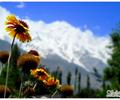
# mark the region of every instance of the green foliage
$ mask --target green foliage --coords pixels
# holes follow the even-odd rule
[[[52,75],[61,82],[59,83],[62,84],[62,69],[61,71],[60,66],[58,66],[56,70],[52,72]]]
[[[8,86],[12,88],[19,88],[20,84],[20,72],[18,68],[14,67],[11,67],[10,65],[9,72],[9,77],[8,82]],[[5,83],[6,73],[7,69],[7,65],[3,68],[0,78],[0,84],[4,85]]]
[[[72,76],[71,72],[68,72],[67,79],[67,84],[70,85],[71,85],[71,76]]]
[[[56,70],[52,72],[52,75],[56,78],[58,78],[59,70],[60,67],[58,66]]]
[[[74,88],[76,92],[77,86],[77,80],[78,68],[76,66],[75,71],[75,77]]]
[[[78,92],[80,92],[81,86],[81,73],[79,71],[78,78]]]
[[[99,90],[90,89],[84,88],[85,89],[81,89],[81,91],[77,93],[74,97],[77,98],[97,98],[98,96],[97,95],[99,92]]]
[[[15,67],[17,66],[17,60],[20,55],[20,51],[18,45],[16,43],[13,47],[12,51],[11,60],[12,61],[10,61],[12,66]]]
[[[110,85],[112,89],[120,90],[120,84],[119,86],[120,82],[120,26],[119,26],[112,32],[111,37],[111,41],[112,43],[111,48],[112,52],[111,57],[108,61],[109,66],[104,70],[104,79],[110,82],[111,85]]]
[[[8,85],[9,87],[18,89],[20,85],[21,80],[20,77],[20,71],[17,67],[17,59],[19,56],[20,55],[20,51],[17,45],[18,44],[16,44],[13,49],[11,59],[11,63],[9,69],[9,74]],[[7,70],[7,64],[5,64],[2,70],[0,78],[0,84],[5,85],[6,74]]]
[[[87,89],[90,89],[90,78],[88,74],[87,77]]]
[[[103,78],[102,84],[102,88],[105,89],[106,87],[106,83],[104,79]]]
[[[60,71],[59,74],[58,78],[60,82],[61,85],[62,83],[62,71]]]

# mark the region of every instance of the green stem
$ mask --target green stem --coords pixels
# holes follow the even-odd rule
[[[21,95],[22,85],[22,83],[21,81],[19,92],[18,99]]]
[[[57,92],[57,89],[51,96],[51,98],[54,97]]]
[[[0,77],[3,69],[3,65],[5,64],[2,63],[0,71]]]
[[[24,76],[22,72],[21,77],[21,82],[19,92],[18,99],[21,95],[22,85],[23,80],[23,76]]]
[[[33,90],[36,88],[37,84],[37,83],[33,86]]]
[[[6,96],[6,91],[8,83],[9,70],[10,62],[11,57],[12,53],[12,49],[14,44],[15,38],[17,34],[18,33],[16,33],[13,39],[11,46],[9,55],[8,59],[7,70],[6,77],[5,88],[6,86],[4,93],[4,99]]]

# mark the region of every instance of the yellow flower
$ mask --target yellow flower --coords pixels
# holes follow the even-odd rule
[[[6,30],[7,31],[9,32],[10,36],[15,37],[16,35],[16,38],[23,42],[26,42],[31,41],[31,38],[28,31],[28,26],[24,21],[16,19],[17,18],[13,15],[9,15],[8,17],[7,15],[7,21],[4,23],[7,25]]]
[[[40,63],[41,57],[38,52],[34,50],[30,50],[27,54],[33,55],[35,57],[39,60]]]
[[[59,80],[58,80],[53,77],[48,77],[47,79],[43,81],[46,86],[49,87],[58,86],[59,84]]]
[[[4,64],[8,61],[9,53],[6,51],[0,51],[0,61]]]
[[[34,50],[30,50],[28,53],[28,54],[32,54],[36,56],[37,56],[41,57],[40,56],[38,52]]]
[[[30,70],[32,69],[36,69],[38,65],[40,62],[40,58],[37,56],[32,55],[34,54],[24,54],[20,56],[17,61],[17,65],[20,67],[22,67],[23,72],[29,74]]]
[[[66,96],[71,96],[73,93],[73,87],[70,85],[62,85],[59,90],[60,90],[63,95]]]
[[[35,77],[33,78],[37,78],[37,79],[42,81],[49,77],[49,75],[44,68],[39,68],[31,70],[31,75]]]

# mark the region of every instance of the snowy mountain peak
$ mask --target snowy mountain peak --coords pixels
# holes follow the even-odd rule
[[[93,32],[90,29],[86,28],[85,30],[81,30],[81,29],[72,25],[65,21],[57,21],[50,23],[46,23],[43,21],[34,21],[29,19],[25,19],[30,28],[30,33],[32,37],[32,41],[24,44],[20,43],[19,44],[24,50],[28,50],[32,49],[36,50],[40,53],[43,58],[47,58],[48,55],[56,55],[69,62],[69,63],[73,63],[77,65],[82,67],[88,71],[92,70],[93,67],[97,67],[100,66],[99,62],[106,63],[106,62],[109,57],[110,56],[106,53],[110,51],[105,47],[109,44],[109,38],[107,37],[99,37],[95,36]],[[0,26],[1,30],[0,39],[9,41],[10,43],[11,41],[11,40],[8,35],[4,29],[4,24],[5,18],[10,12],[5,9],[1,7],[0,8],[0,15],[2,19],[0,21]]]
[[[40,52],[41,56],[45,58],[49,55],[53,55],[52,54],[60,56],[61,58],[66,60],[70,63],[74,63],[84,68],[89,71],[89,66],[85,66],[82,60],[84,58],[86,54],[88,56],[83,60],[89,60],[87,59],[95,58],[100,60],[105,63],[106,63],[107,58],[109,58],[108,54],[106,53],[110,51],[105,47],[108,45],[109,41],[110,40],[106,37],[100,37],[94,36],[93,32],[91,30],[87,29],[83,31],[79,28],[77,28],[71,25],[67,22],[63,21],[58,21],[51,23],[48,24],[42,21],[36,22],[30,20],[26,20],[26,21],[30,26],[30,32],[32,36],[33,40],[30,43],[24,44],[22,46],[25,50],[35,49]]]

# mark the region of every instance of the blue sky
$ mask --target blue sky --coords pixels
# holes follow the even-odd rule
[[[62,20],[66,21],[76,27],[82,28],[83,29],[86,27],[92,30],[94,33],[95,34],[99,36],[104,36],[108,35],[120,20],[120,2],[112,3],[114,2],[100,2],[75,2],[53,2],[25,2],[22,4],[19,3],[21,2],[0,2],[0,6],[1,6],[5,8],[12,13],[17,15],[21,17],[22,18],[27,17],[31,19],[36,21],[41,20],[45,22],[50,23],[58,20]]]

